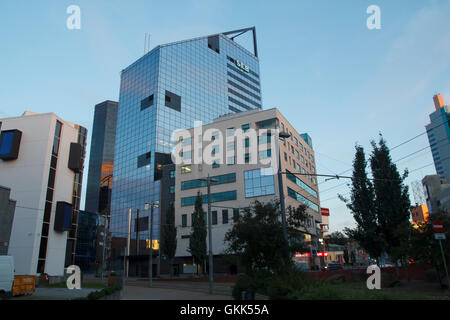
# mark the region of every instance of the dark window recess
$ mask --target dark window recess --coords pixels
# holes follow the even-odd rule
[[[149,217],[142,217],[138,219],[135,219],[135,230],[133,231],[137,232],[149,230]]]
[[[39,252],[39,259],[44,259],[46,258],[47,242],[48,239],[45,237],[41,237],[40,247]]]
[[[5,160],[3,161],[13,160],[17,159],[19,151],[22,132],[18,130],[14,129],[15,130],[10,130],[2,131],[0,137],[0,159]]]
[[[242,112],[242,110],[240,110],[231,106],[229,106],[229,110],[230,110],[236,113]]]
[[[189,239],[190,237],[190,235],[182,235],[181,238],[184,239]]]
[[[54,230],[59,232],[70,231],[72,226],[71,224],[72,216],[72,209],[73,209],[72,205],[66,202],[58,201],[56,207],[54,225]]]
[[[261,98],[257,95],[244,88],[236,83],[230,80],[226,81],[232,86],[238,89],[252,97],[258,100],[261,100]]]
[[[237,81],[238,81],[251,89],[259,93],[260,93],[260,89],[252,85],[246,81],[240,78],[232,73],[228,71],[227,74],[230,78],[232,78]]]
[[[175,110],[181,112],[181,97],[171,92],[166,90],[165,93],[165,106]]]
[[[82,169],[82,147],[80,143],[71,143],[70,148],[69,159],[68,164],[68,168],[77,173],[79,173]]]
[[[43,223],[42,228],[42,232],[41,236],[46,237],[48,237],[49,229],[49,224],[47,223]]]
[[[143,154],[139,156],[138,155],[137,163],[137,167],[140,168],[144,166],[149,165],[151,162],[151,152],[146,152],[148,153]]]
[[[253,108],[243,103],[242,103],[239,101],[230,96],[229,95],[228,100],[231,102],[245,109],[249,110],[253,110],[256,108]]]
[[[51,213],[52,203],[50,202],[46,202],[45,206],[44,215],[44,220],[42,221],[49,223],[50,221],[50,217]]]
[[[154,181],[160,180],[162,178],[163,172],[163,167],[164,165],[173,164],[171,157],[171,154],[170,154],[155,152],[154,177]]]
[[[48,201],[52,202],[53,198],[53,189],[49,188],[47,188],[46,199]]]
[[[56,170],[52,168],[50,168],[49,175],[48,183],[48,187],[53,188],[54,190],[55,176]]]
[[[252,104],[258,108],[261,108],[261,104],[258,103],[248,98],[234,90],[230,88],[228,88],[228,92],[232,94],[249,103]]]
[[[153,94],[148,97],[144,99],[141,101],[140,110],[142,111],[148,108],[154,104],[154,96]]]
[[[214,35],[216,36],[212,36],[208,37],[208,48],[209,48],[217,53],[221,54],[220,53],[219,39],[219,35]]]

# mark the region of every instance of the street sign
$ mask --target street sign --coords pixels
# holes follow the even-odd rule
[[[435,233],[434,235],[436,240],[445,240],[446,238],[445,234],[443,233]]]
[[[438,221],[434,221],[433,224],[433,228],[436,233],[440,233],[444,232],[444,228],[442,222]]]
[[[324,216],[328,216],[330,215],[329,208],[321,208],[321,215]]]

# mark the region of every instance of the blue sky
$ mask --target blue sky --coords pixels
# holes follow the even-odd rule
[[[363,145],[370,154],[370,139],[376,139],[381,131],[391,148],[422,132],[433,109],[432,95],[442,93],[446,102],[450,104],[450,1],[365,0],[319,1],[162,1],[72,0],[46,1],[2,0],[0,6],[0,117],[16,116],[27,110],[38,112],[54,112],[65,119],[86,126],[91,134],[94,105],[106,99],[118,100],[121,71],[144,53],[144,33],[151,33],[151,46],[256,25],[259,50],[264,108],[277,107],[300,132],[308,132],[312,138],[316,154],[318,173],[335,174],[350,169],[353,158],[355,142]],[[332,232],[353,225],[353,217],[337,197],[337,193],[348,194],[345,180],[332,180],[319,184],[322,206],[331,208],[330,227]],[[431,153],[428,149],[398,162],[399,170],[414,170],[406,181],[408,185],[428,174],[435,174]],[[396,160],[427,146],[427,139],[425,135],[392,151],[392,159]],[[366,8],[373,3],[381,8],[381,30],[369,30],[366,26]],[[66,8],[73,4],[81,7],[81,30],[66,29]],[[250,39],[244,37],[241,41],[245,46]]]

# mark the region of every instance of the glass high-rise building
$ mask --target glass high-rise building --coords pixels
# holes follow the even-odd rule
[[[118,104],[117,102],[107,100],[95,106],[94,120],[93,125],[90,154],[85,207],[86,212],[97,213],[104,215],[109,215],[111,191],[113,169],[114,165],[114,152],[116,131]]]
[[[255,28],[248,28],[158,46],[122,71],[116,137],[111,212],[112,254],[119,264],[128,240],[128,231],[130,226],[130,259],[129,274],[145,275],[148,269],[149,210],[144,210],[146,203],[160,200],[160,180],[163,165],[171,163],[170,153],[173,146],[170,140],[173,130],[190,128],[194,126],[194,121],[202,121],[205,125],[221,115],[255,109],[262,107],[259,63],[257,52]],[[253,31],[253,53],[235,42],[234,38],[248,31]],[[159,239],[160,215],[156,207],[154,213],[153,239]],[[131,223],[129,223],[129,212],[131,208]]]
[[[449,106],[445,105],[441,94],[436,94],[433,98],[436,110],[430,114],[430,123],[426,127],[429,142],[431,149],[436,171],[441,179],[446,179],[450,178],[450,111]]]

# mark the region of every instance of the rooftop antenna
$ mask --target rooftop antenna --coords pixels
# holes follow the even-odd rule
[[[146,54],[150,49],[150,35],[149,33],[145,33],[144,48],[144,54]]]

